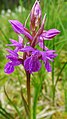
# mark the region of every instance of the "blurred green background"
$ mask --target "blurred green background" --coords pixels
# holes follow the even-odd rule
[[[52,73],[46,73],[44,66],[41,70],[41,72],[37,73],[34,74],[36,75],[35,78],[37,80],[31,80],[31,89],[32,91],[34,87],[34,92],[38,91],[36,90],[40,91],[34,94],[34,93],[31,94],[32,99],[38,99],[38,101],[44,101],[43,91],[43,87],[45,88],[44,91],[48,89],[47,94],[51,100],[51,94],[52,78],[53,78],[55,82],[59,74],[59,79],[57,89],[58,92],[57,93],[59,92],[60,98],[59,100],[59,97],[56,97],[56,102],[58,99],[58,105],[64,106],[65,104],[65,109],[67,112],[67,64],[65,64],[67,61],[67,1],[65,0],[40,0],[40,3],[42,11],[42,15],[43,17],[46,12],[47,16],[45,26],[44,28],[47,30],[53,28],[55,28],[61,31],[61,33],[52,40],[50,41],[45,41],[46,46],[51,49],[55,49],[58,55],[58,56],[55,60],[54,64],[53,71]],[[20,21],[20,22],[24,24],[27,17],[30,12],[31,9],[35,0],[0,0],[0,105],[4,107],[5,108],[6,106],[6,110],[14,115],[14,117],[17,116],[16,112],[13,113],[13,110],[10,104],[9,103],[9,102],[4,95],[4,86],[6,86],[7,93],[8,93],[11,99],[14,103],[15,104],[22,110],[21,101],[22,103],[21,98],[18,102],[19,96],[19,91],[20,87],[18,83],[18,77],[20,78],[22,87],[23,87],[23,92],[26,98],[26,89],[25,84],[26,86],[25,73],[22,67],[19,67],[15,69],[14,73],[10,75],[6,75],[4,72],[4,67],[7,61],[6,56],[7,53],[5,49],[7,48],[6,44],[10,43],[9,38],[16,39],[16,40],[18,39],[18,35],[13,31],[11,26],[8,21],[8,20],[12,19],[16,19]],[[30,26],[30,18],[29,18],[27,23],[26,26],[29,30],[30,29],[29,24]],[[44,107],[39,107],[41,108],[37,108],[37,113],[41,111]],[[43,97],[41,98],[35,97],[36,94],[37,97],[37,93]],[[1,115],[0,119],[4,119]],[[34,105],[36,106],[35,102],[34,100]],[[46,81],[45,83],[45,79],[47,79]],[[25,114],[24,112],[23,110],[23,114]],[[39,86],[40,88],[40,89],[38,88]],[[9,106],[9,104],[10,105],[10,109]],[[57,118],[59,119],[58,116]],[[49,88],[48,86],[49,84]],[[10,110],[11,108],[11,112]],[[1,96],[2,95],[4,96]],[[49,104],[50,106],[50,103]]]

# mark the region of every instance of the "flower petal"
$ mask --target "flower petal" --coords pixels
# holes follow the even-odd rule
[[[23,34],[28,38],[31,40],[33,39],[29,32],[28,31],[19,21],[15,20],[9,20],[9,22],[10,22],[12,26],[14,31],[19,34]]]
[[[31,57],[27,57],[29,58],[25,59],[24,63],[24,67],[26,71],[29,71],[29,63],[31,59]]]
[[[13,61],[17,60],[17,57],[11,55],[7,55],[6,58],[11,60],[12,61]]]
[[[32,57],[29,64],[29,69],[30,73],[39,71],[41,67],[41,63],[40,62],[36,57]]]
[[[16,40],[10,39],[10,42],[13,44],[17,44],[18,42]]]
[[[31,56],[32,57],[28,57],[24,62],[24,66],[27,72],[28,71],[30,72],[28,73],[36,72],[40,70],[41,66],[41,64],[39,60],[35,57]]]
[[[14,67],[12,63],[13,62],[8,62],[5,66],[4,71],[5,73],[10,74],[14,71]]]
[[[6,50],[11,54],[9,55],[15,56],[13,57],[18,57],[18,55],[16,51],[12,50],[11,50],[7,48]]]
[[[16,40],[10,39],[10,42],[13,44],[7,44],[7,46],[16,46],[16,48],[19,44]]]
[[[18,60],[15,60],[12,62],[14,66],[18,66],[18,65],[22,64],[22,61]]]
[[[48,50],[48,49],[44,44],[42,40],[40,41],[39,42],[39,46],[44,50]]]
[[[45,38],[50,39],[54,37],[60,33],[60,31],[56,29],[51,29],[49,30],[44,34]]]
[[[18,36],[19,39],[19,43],[22,44],[23,44],[23,38],[20,36]]]
[[[48,72],[51,72],[52,70],[52,69],[48,60],[47,60],[45,64],[45,67]]]
[[[21,49],[20,50],[20,51],[25,52],[34,51],[34,47],[33,49],[31,46],[27,46]]]

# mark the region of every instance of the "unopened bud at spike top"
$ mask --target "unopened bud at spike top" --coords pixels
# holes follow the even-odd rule
[[[33,31],[37,30],[35,29],[40,26],[41,22],[41,16],[42,18],[41,9],[38,1],[36,1],[31,11],[30,17],[31,23],[31,30]]]

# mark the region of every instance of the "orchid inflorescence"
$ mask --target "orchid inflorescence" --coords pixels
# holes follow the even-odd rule
[[[30,13],[30,30],[27,29],[23,24],[16,20],[9,20],[10,24],[11,24],[14,31],[18,34],[21,34],[18,37],[19,41],[18,41],[11,39],[10,38],[10,42],[13,44],[8,44],[8,46],[14,46],[15,48],[14,50],[6,49],[7,50],[9,54],[5,57],[10,61],[5,65],[4,71],[6,72],[4,73],[11,74],[14,70],[15,66],[17,66],[21,64],[22,65],[23,65],[25,70],[30,73],[36,72],[40,70],[41,66],[41,60],[42,60],[44,64],[47,71],[50,72],[52,71],[50,64],[50,60],[51,62],[55,61],[53,60],[57,55],[56,53],[55,55],[55,50],[50,50],[44,45],[44,41],[46,40],[50,40],[60,33],[60,31],[56,29],[52,29],[48,30],[49,31],[44,30],[44,24],[46,20],[46,15],[45,13],[44,17],[42,21],[42,15],[40,5],[38,1],[36,0],[36,2],[34,4]],[[35,47],[37,47],[38,44],[40,48],[38,48],[43,50],[39,50]],[[23,52],[21,57],[18,55],[20,55],[19,52]],[[24,38],[26,38],[28,42],[24,42]],[[22,33],[24,36],[23,38],[21,35]]]

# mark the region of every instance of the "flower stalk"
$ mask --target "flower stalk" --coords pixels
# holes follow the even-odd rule
[[[29,111],[29,116],[28,114],[29,118],[30,119],[31,119],[31,111],[30,113],[31,109],[31,102],[30,89],[30,73],[26,71],[27,83],[27,99]]]

